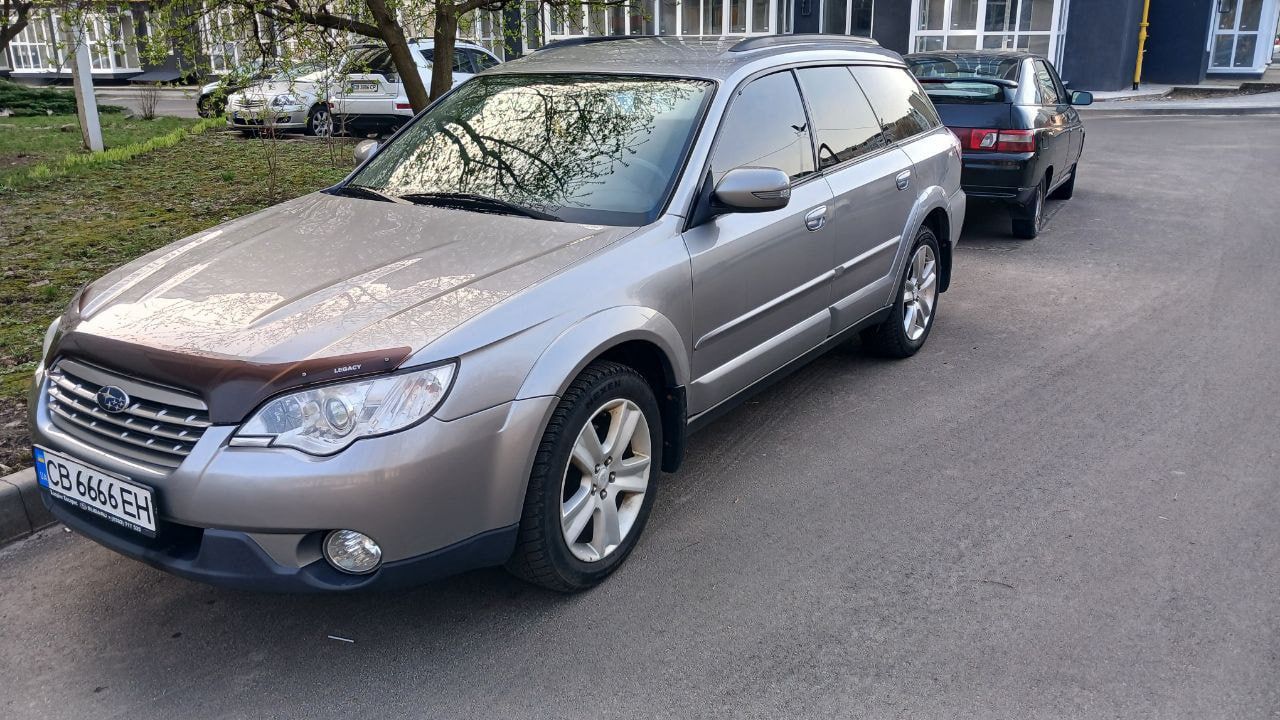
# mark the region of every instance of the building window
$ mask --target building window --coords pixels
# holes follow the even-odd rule
[[[34,17],[26,28],[14,38],[10,45],[14,73],[70,73],[75,40],[59,14]],[[132,16],[127,10],[116,13],[85,13],[84,19],[92,72],[101,74],[140,71],[140,61],[134,33]]]
[[[459,22],[458,38],[484,47],[492,52],[499,58],[505,58],[505,46],[501,11],[478,10],[469,14]]]
[[[912,19],[911,48],[914,52],[944,50],[995,49],[1016,49],[1025,50],[1048,58],[1060,68],[1069,0],[912,0]]]
[[[820,32],[834,34],[843,34],[870,37],[872,33],[873,0],[823,0],[822,5]]]
[[[576,37],[603,35],[646,35],[685,36],[758,35],[789,31],[792,0],[638,0],[628,5],[593,8],[587,5],[558,8],[531,2],[525,2],[524,45],[531,50],[553,41]],[[843,0],[857,5],[872,0]]]
[[[203,19],[201,24],[204,48],[209,60],[210,71],[215,74],[227,73],[240,66],[243,60],[242,37],[243,31],[232,11],[228,8],[218,12],[207,14]]]
[[[12,58],[14,72],[44,72],[57,71],[60,64],[60,52],[56,45],[56,38],[51,21],[48,17],[36,16],[30,22],[12,41],[9,47]]]
[[[109,72],[129,72],[141,70],[134,33],[132,16],[126,11],[109,15],[97,14],[86,15],[85,22],[91,64],[94,71]]]

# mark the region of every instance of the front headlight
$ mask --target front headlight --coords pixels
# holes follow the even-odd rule
[[[287,94],[283,95],[279,95],[273,98],[272,105],[276,107],[296,106],[302,104],[302,102],[298,96],[293,94]]]
[[[267,402],[240,429],[232,440],[231,445],[250,446],[290,447],[315,455],[329,455],[344,449],[359,438],[388,434],[404,429],[424,419],[434,411],[446,394],[454,378],[456,362],[421,370],[363,379],[312,388],[282,396]]]

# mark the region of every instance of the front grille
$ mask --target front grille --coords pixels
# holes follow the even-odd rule
[[[86,363],[65,359],[57,362],[49,372],[46,389],[51,419],[56,426],[76,438],[105,452],[164,467],[176,468],[189,453],[210,423],[206,405],[196,396],[177,390],[138,381]],[[119,413],[106,412],[97,402],[98,391],[107,384],[122,388],[130,397],[129,405]]]
[[[264,107],[266,103],[265,99],[261,98],[252,98],[254,99],[245,98],[240,100],[238,107],[242,109],[259,109]]]

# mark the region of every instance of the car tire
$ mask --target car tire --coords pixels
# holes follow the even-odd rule
[[[1070,176],[1068,180],[1060,185],[1048,196],[1050,199],[1063,200],[1071,199],[1074,193],[1074,187],[1078,171],[1078,163],[1072,166]]]
[[[656,398],[644,377],[628,366],[604,360],[590,364],[569,386],[552,415],[534,457],[514,554],[505,567],[515,576],[542,587],[565,593],[583,591],[601,582],[625,560],[642,533],[653,503],[662,461],[662,424]],[[624,445],[619,442],[629,422],[632,430]]]
[[[878,325],[864,330],[861,335],[864,344],[869,351],[882,357],[904,359],[917,353],[926,341],[936,317],[939,292],[941,254],[936,236],[930,227],[922,227],[917,234],[897,285],[896,296],[889,315]]]
[[[1012,219],[1012,232],[1015,237],[1022,239],[1033,239],[1037,237],[1042,226],[1044,205],[1046,196],[1046,181],[1042,180],[1036,189],[1030,202],[1020,208],[1016,209]]]
[[[207,96],[202,96],[197,101],[197,113],[200,118],[208,118],[212,116],[211,107],[211,98]]]
[[[312,136],[323,137],[327,137],[332,134],[332,117],[326,105],[322,104],[317,104],[309,111],[306,129],[306,134]]]

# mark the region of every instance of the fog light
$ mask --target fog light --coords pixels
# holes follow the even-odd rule
[[[335,530],[326,537],[324,545],[324,554],[329,563],[339,570],[354,574],[363,574],[371,572],[379,566],[382,554],[379,545],[371,538],[361,533],[351,530]]]

